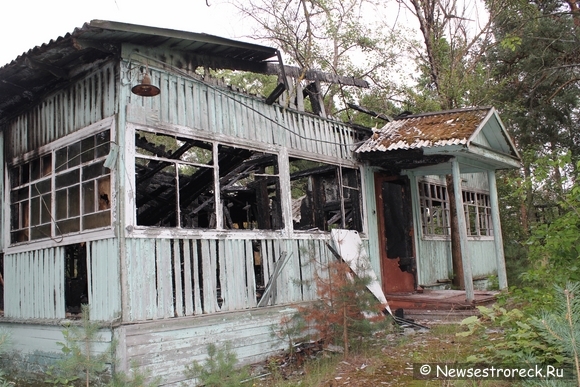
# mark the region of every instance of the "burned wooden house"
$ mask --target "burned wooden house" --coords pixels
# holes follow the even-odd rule
[[[0,139],[2,143],[2,239],[3,314],[0,323],[12,336],[11,362],[23,371],[34,371],[58,357],[63,321],[78,316],[81,304],[90,305],[90,319],[102,322],[100,349],[116,339],[116,368],[127,370],[133,362],[163,379],[163,385],[177,385],[184,380],[183,369],[194,360],[202,360],[207,343],[231,342],[241,361],[252,363],[287,345],[271,332],[283,316],[293,313],[292,305],[316,299],[315,272],[334,257],[327,246],[334,228],[356,231],[387,294],[439,285],[453,276],[450,235],[459,233],[468,299],[475,280],[498,274],[501,286],[506,286],[494,171],[517,166],[518,156],[494,109],[474,109],[395,121],[373,134],[326,116],[318,90],[320,81],[365,86],[363,81],[313,72],[304,74],[309,86],[302,91],[286,80],[300,75],[297,69],[283,65],[277,49],[200,34],[95,20],[71,33],[26,52],[0,69]],[[281,83],[268,97],[253,96],[223,85],[206,75],[211,67],[277,75]],[[459,232],[451,233],[450,212],[453,202],[460,220]],[[450,202],[443,175],[453,175],[454,201]],[[414,120],[422,124],[396,133],[388,129]],[[313,112],[304,112],[304,98],[310,99]],[[430,126],[440,131],[427,134]]]

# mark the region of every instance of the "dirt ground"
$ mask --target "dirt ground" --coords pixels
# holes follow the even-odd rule
[[[468,356],[473,355],[477,348],[473,337],[459,337],[455,334],[465,328],[454,324],[425,321],[421,323],[431,329],[407,328],[398,328],[393,332],[379,333],[371,340],[366,348],[346,358],[342,355],[324,350],[307,355],[308,359],[301,364],[288,364],[278,358],[274,358],[264,365],[262,371],[268,375],[254,381],[253,386],[260,387],[304,386],[321,387],[333,387],[346,386],[350,387],[385,386],[461,386],[465,385],[476,386],[508,386],[512,384],[499,381],[462,381],[422,380],[413,376],[413,363],[418,367],[424,363],[463,363]]]

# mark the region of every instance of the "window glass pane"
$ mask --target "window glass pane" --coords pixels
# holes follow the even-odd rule
[[[83,214],[87,214],[90,213],[95,212],[96,207],[95,202],[96,202],[95,195],[94,180],[87,183],[83,183],[82,187],[83,191]]]
[[[95,137],[93,136],[89,136],[91,137],[86,138],[81,141],[81,162],[84,163],[88,162],[94,159],[95,157]]]
[[[75,169],[75,170],[56,176],[55,181],[56,189],[58,189],[77,184],[79,183],[79,169]]]
[[[20,205],[18,204],[14,204],[10,206],[11,212],[11,228],[12,230],[19,229],[20,227]]]
[[[30,166],[31,164],[30,180],[33,181],[40,179],[41,173],[40,158],[36,158],[32,160],[31,159]]]
[[[72,217],[80,215],[80,188],[78,185],[72,187],[68,189],[68,217]]]
[[[51,174],[52,172],[52,154],[49,154],[42,157],[42,161],[41,165],[42,171],[42,177],[47,176]]]
[[[11,187],[12,188],[19,186],[21,184],[20,181],[20,167],[18,166],[10,169],[10,173]]]
[[[30,237],[31,240],[42,239],[50,237],[51,233],[51,228],[50,224],[45,224],[47,225],[42,225],[31,228]]]
[[[55,168],[57,172],[67,169],[68,163],[68,151],[67,153],[68,148],[64,147],[56,151],[56,163]]]
[[[29,182],[29,167],[30,169],[29,163],[26,163],[22,165],[20,169],[20,183],[21,185],[25,184]]]
[[[100,176],[108,174],[107,173],[107,169],[106,171],[103,165],[103,162],[98,162],[89,165],[82,168],[82,180],[85,181],[96,178]]]
[[[95,136],[95,140],[97,148],[96,149],[96,158],[107,156],[110,150],[110,130],[107,130],[100,133]]]
[[[81,144],[79,141],[68,146],[68,168],[71,168],[80,164],[81,161],[80,156],[81,148]]]
[[[29,195],[29,187],[27,186],[23,188],[21,188],[11,192],[11,201],[14,202],[23,200],[28,199]]]
[[[110,226],[111,222],[110,216],[110,211],[99,212],[94,214],[83,216],[83,230],[93,229],[98,228]]]
[[[33,185],[32,186],[31,191],[31,195],[32,197],[36,196],[50,192],[51,188],[51,180],[49,179],[45,179]]]
[[[67,189],[64,189],[56,191],[55,199],[56,211],[55,218],[58,220],[67,218],[68,214],[68,205],[67,207],[68,202]]]
[[[30,218],[30,224],[31,226],[35,226],[40,224],[41,204],[40,196],[35,198],[30,201],[31,205]]]
[[[12,232],[11,233],[11,243],[25,242],[29,240],[28,235],[28,229],[24,229],[26,230],[20,230]]]
[[[56,227],[56,234],[59,235],[80,231],[80,219],[78,218],[73,218],[75,219],[70,219],[57,222]]]
[[[51,213],[51,194],[46,194],[42,196],[41,205],[41,223],[47,223],[51,222],[52,218]]]

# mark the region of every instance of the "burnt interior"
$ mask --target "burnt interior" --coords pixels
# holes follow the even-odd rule
[[[362,223],[360,199],[360,179],[358,170],[295,158],[291,158],[290,161],[293,220],[295,230],[306,230],[317,229],[323,231],[328,231],[334,228],[341,228],[362,231]]]
[[[137,225],[149,226],[193,228],[217,228],[215,203],[216,175],[214,160],[217,160],[217,172],[223,218],[223,227],[227,229],[258,229],[275,230],[283,228],[277,155],[222,145],[217,146],[217,155],[212,143],[155,133],[138,132],[136,134],[136,185]]]
[[[88,285],[87,262],[87,256],[86,243],[81,243],[68,245],[64,247],[65,251],[65,307],[67,313],[76,314],[81,313],[81,304],[88,304]]]

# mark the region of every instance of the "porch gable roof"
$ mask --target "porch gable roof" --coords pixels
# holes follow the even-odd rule
[[[496,110],[492,107],[479,107],[405,116],[390,122],[381,128],[374,131],[373,135],[355,150],[361,159],[366,159],[379,165],[396,158],[400,168],[412,168],[420,166],[437,164],[443,161],[442,157],[446,158],[459,156],[474,159],[495,169],[515,168],[519,166],[520,156],[510,136],[502,122]]]

